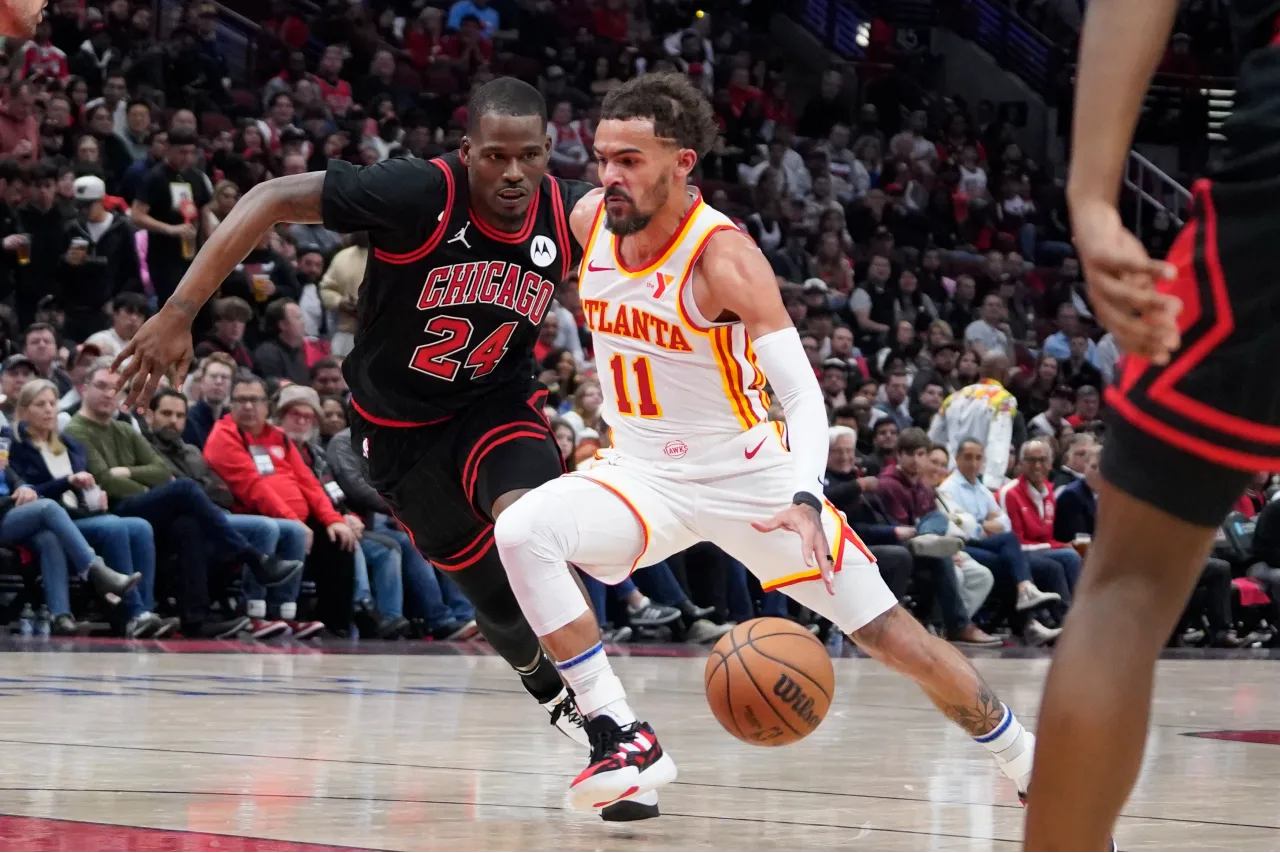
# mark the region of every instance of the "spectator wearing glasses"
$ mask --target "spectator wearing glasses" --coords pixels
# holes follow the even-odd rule
[[[196,481],[211,501],[225,513],[229,524],[256,548],[298,567],[293,578],[269,590],[264,589],[249,571],[242,576],[242,590],[251,622],[248,629],[256,640],[294,633],[301,639],[316,633],[324,627],[319,623],[300,623],[291,617],[286,621],[291,611],[296,615],[296,603],[301,585],[301,572],[305,555],[306,532],[301,525],[256,515],[230,515],[235,500],[225,481],[209,468],[199,448],[184,442],[181,437],[185,423],[188,403],[185,397],[172,389],[162,389],[154,395],[146,414],[150,442],[157,452],[168,464],[176,477]],[[280,619],[267,619],[268,602],[277,613],[284,612]]]
[[[1080,573],[1081,561],[1078,553],[1066,543],[1057,540],[1054,536],[1056,509],[1053,489],[1047,478],[1053,465],[1053,450],[1048,440],[1032,438],[1023,444],[1019,452],[1021,475],[1003,487],[999,493],[1000,504],[1008,515],[1013,529],[1022,545],[1033,547],[1036,557],[1050,559],[1062,566],[1069,591],[1073,589]],[[1062,600],[1069,605],[1069,600],[1065,595]]]
[[[235,498],[235,510],[307,524],[306,549],[309,554],[308,569],[316,579],[321,601],[320,619],[333,631],[345,631],[351,620],[355,571],[354,552],[359,546],[358,537],[337,510],[304,458],[282,429],[267,423],[268,401],[264,380],[252,375],[242,375],[233,382],[230,413],[216,423],[205,446],[204,455],[210,467],[227,482]]]
[[[199,448],[203,448],[213,424],[227,412],[232,379],[235,373],[236,362],[225,353],[215,352],[206,357],[201,365],[199,378],[193,390],[196,401],[186,413],[182,436],[185,442]]]
[[[1032,567],[1017,536],[1013,533],[1010,520],[993,495],[981,482],[980,474],[985,467],[984,449],[977,440],[967,439],[960,443],[955,469],[938,487],[938,502],[951,522],[957,526],[965,539],[965,551],[995,574],[1002,588],[1011,594],[1013,609],[1019,616],[1015,621],[1023,620],[1022,635],[1029,645],[1042,645],[1056,638],[1061,629],[1050,629],[1029,615],[1036,609],[1061,599],[1060,593],[1041,591],[1034,581]]]
[[[140,518],[150,523],[156,534],[158,554],[177,556],[181,563],[178,596],[185,636],[222,637],[236,633],[248,625],[248,619],[215,621],[209,620],[209,559],[245,564],[256,578],[267,584],[282,584],[297,576],[298,566],[253,548],[228,522],[225,515],[210,501],[201,486],[193,480],[173,480],[169,466],[131,425],[116,419],[120,401],[119,377],[111,371],[111,359],[101,359],[90,366],[80,388],[83,404],[66,428],[66,433],[86,448],[87,469],[108,496],[110,510],[116,515]]]

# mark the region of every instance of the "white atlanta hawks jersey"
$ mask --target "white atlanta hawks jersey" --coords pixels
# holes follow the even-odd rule
[[[751,344],[741,323],[716,324],[701,316],[693,299],[692,276],[697,259],[714,234],[737,226],[697,195],[674,236],[653,262],[642,268],[628,268],[618,249],[619,238],[606,228],[603,204],[597,212],[587,241],[580,272],[581,306],[593,335],[596,366],[604,395],[603,414],[612,432],[614,446],[624,454],[657,460],[696,459],[702,452],[767,420],[769,402],[763,390],[767,380],[756,364]]]

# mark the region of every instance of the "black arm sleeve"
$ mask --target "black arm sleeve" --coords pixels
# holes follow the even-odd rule
[[[379,242],[394,250],[402,243],[429,232],[427,225],[434,227],[447,202],[448,188],[443,168],[432,162],[418,159],[393,158],[370,166],[357,167],[340,160],[330,160],[326,173],[322,197],[323,227],[339,233],[379,231]],[[388,235],[405,235],[397,241]],[[417,248],[406,244],[405,249]]]

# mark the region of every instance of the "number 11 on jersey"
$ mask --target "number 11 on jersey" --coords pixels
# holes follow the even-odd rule
[[[648,357],[638,356],[632,360],[631,367],[635,375],[638,391],[638,415],[644,418],[658,418],[662,416],[662,410],[656,399],[651,368]],[[613,379],[618,412],[623,415],[636,415],[628,388],[626,362],[622,354],[614,354],[610,360],[609,364]]]

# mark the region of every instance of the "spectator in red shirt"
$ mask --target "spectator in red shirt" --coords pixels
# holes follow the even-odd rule
[[[404,42],[405,49],[409,52],[411,64],[420,70],[437,61],[444,56],[444,11],[436,7],[429,6],[424,8],[419,16],[408,24]]]
[[[1082,385],[1076,393],[1075,413],[1066,418],[1066,423],[1077,431],[1092,424],[1100,418],[1101,395],[1096,387],[1089,385]]]
[[[14,159],[23,164],[28,164],[41,157],[40,122],[32,111],[35,101],[31,81],[23,80],[13,85],[8,96],[0,106],[0,157]]]
[[[1254,479],[1232,508],[1233,512],[1239,512],[1249,519],[1254,519],[1267,503],[1265,490],[1271,475],[1266,472],[1255,473]]]
[[[480,65],[488,62],[492,59],[493,51],[492,43],[485,34],[482,23],[478,17],[469,14],[462,17],[461,25],[457,33],[443,38],[443,51],[445,55],[460,62],[467,69],[473,71]]]
[[[612,40],[616,42],[624,42],[628,40],[629,34],[628,14],[624,6],[623,0],[605,0],[604,6],[597,5],[592,12],[592,28],[594,35]]]
[[[298,450],[281,429],[267,422],[268,408],[265,382],[255,376],[246,376],[232,384],[232,411],[216,423],[205,445],[203,453],[211,469],[225,480],[235,500],[233,511],[301,522],[307,525],[308,566],[317,577],[317,588],[324,600],[321,620],[332,629],[344,630],[350,622],[354,576],[354,552],[359,542]]]
[[[779,76],[773,82],[765,99],[765,118],[779,125],[795,130],[797,119],[788,99],[786,81]]]
[[[70,75],[67,57],[64,51],[53,45],[51,40],[52,25],[47,16],[37,28],[36,34],[33,40],[26,43],[22,51],[22,65],[18,75],[23,79],[40,78],[63,80]]]
[[[1053,533],[1056,509],[1054,491],[1047,477],[1053,465],[1054,452],[1048,440],[1032,439],[1023,444],[1019,453],[1021,475],[1001,488],[999,494],[1000,504],[1008,515],[1014,532],[1027,550],[1033,551],[1036,557],[1052,559],[1062,566],[1069,588],[1073,590],[1081,569],[1080,555],[1067,544],[1055,539]]]
[[[263,30],[276,37],[292,51],[299,51],[304,48],[310,37],[308,26],[303,19],[289,10],[287,4],[281,0],[273,0],[269,16],[263,23]]]
[[[743,67],[738,67],[733,70],[728,87],[731,110],[734,117],[741,117],[744,109],[749,102],[762,99],[762,91],[750,84],[750,69]]]
[[[331,45],[326,48],[317,70],[317,80],[323,101],[334,115],[344,116],[353,101],[352,89],[350,83],[341,77],[344,60],[342,47]]]

